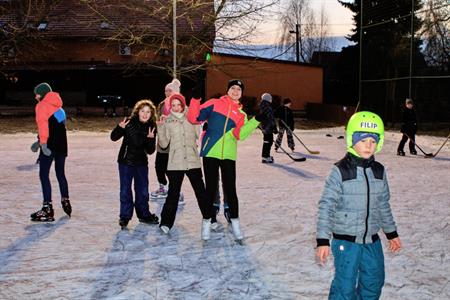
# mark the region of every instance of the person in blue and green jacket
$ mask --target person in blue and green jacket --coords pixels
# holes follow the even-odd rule
[[[213,214],[213,204],[216,197],[218,186],[219,169],[220,169],[224,192],[227,196],[227,200],[230,210],[231,223],[234,237],[238,241],[243,240],[243,235],[240,229],[238,199],[236,191],[236,170],[237,142],[245,139],[253,133],[265,116],[260,114],[248,121],[246,113],[241,108],[240,100],[244,90],[244,85],[242,81],[237,79],[233,79],[228,82],[227,90],[227,94],[217,99],[211,99],[200,105],[200,99],[194,94],[190,104],[187,116],[188,120],[194,124],[208,122],[208,127],[203,137],[200,154],[203,159],[203,164],[209,210],[209,215],[202,223],[202,240],[209,240],[211,225],[211,218]]]

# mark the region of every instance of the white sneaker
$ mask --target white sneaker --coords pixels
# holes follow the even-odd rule
[[[160,229],[164,234],[168,234],[170,230],[170,228],[166,226],[161,226]]]
[[[211,219],[203,219],[202,222],[201,236],[202,240],[209,240],[210,236],[211,223]]]
[[[243,235],[241,231],[240,226],[239,219],[237,218],[235,219],[231,219],[231,223],[233,234],[236,240],[241,240],[243,239]]]

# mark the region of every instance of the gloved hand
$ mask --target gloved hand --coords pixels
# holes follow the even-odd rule
[[[42,151],[44,155],[49,156],[50,156],[52,152],[50,151],[52,150],[48,149],[47,144],[42,144],[41,147],[41,151]]]
[[[258,113],[255,117],[256,120],[261,123],[262,122],[265,120],[266,120],[266,115],[261,113]]]
[[[40,145],[39,141],[34,142],[31,146],[31,148],[30,146],[32,152],[37,152],[39,149]]]

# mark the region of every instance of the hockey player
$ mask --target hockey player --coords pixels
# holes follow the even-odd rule
[[[51,165],[55,160],[55,172],[59,185],[61,196],[61,202],[64,212],[71,217],[72,209],[69,199],[68,183],[65,174],[65,162],[68,152],[66,128],[65,124],[66,120],[66,114],[62,107],[62,101],[60,95],[52,90],[48,83],[41,83],[34,88],[35,98],[38,102],[35,108],[38,131],[38,141],[34,142],[31,147],[32,152],[37,152],[40,148],[39,161],[39,174],[43,195],[43,205],[42,209],[30,215],[32,221],[54,221],[54,212],[52,204],[51,187],[49,175]]]
[[[332,239],[331,248],[334,258],[335,273],[330,290],[329,299],[379,299],[385,278],[384,259],[382,247],[378,232],[381,228],[389,241],[389,249],[394,252],[401,250],[401,243],[397,233],[397,228],[393,218],[389,202],[390,195],[386,173],[384,166],[375,160],[374,153],[379,152],[383,146],[384,138],[384,126],[380,117],[374,113],[363,111],[355,114],[351,117],[346,128],[347,155],[333,166],[324,188],[319,204],[317,227],[317,255],[322,264],[330,254],[330,240]]]

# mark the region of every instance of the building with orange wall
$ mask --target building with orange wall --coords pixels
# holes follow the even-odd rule
[[[304,110],[307,103],[322,103],[323,89],[322,85],[323,79],[323,70],[320,66],[309,64],[267,59],[215,53],[207,67],[206,76],[206,97],[210,98],[219,94],[224,94],[228,80],[235,78],[241,79],[245,85],[245,89],[244,96],[260,98],[261,94],[268,92],[283,98],[289,98],[293,101],[292,109],[297,110]]]

